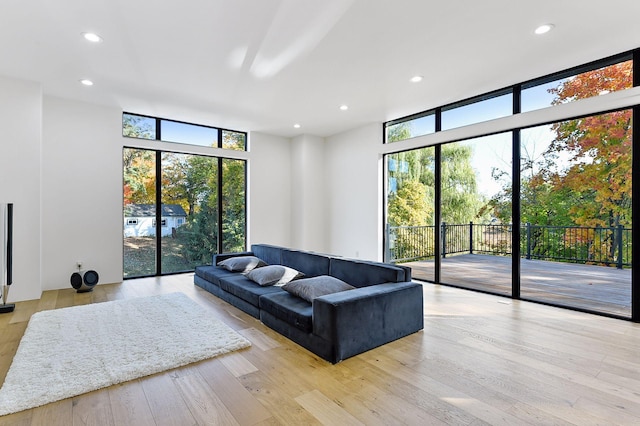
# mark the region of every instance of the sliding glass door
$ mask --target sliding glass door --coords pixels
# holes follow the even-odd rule
[[[413,276],[418,279],[430,281],[434,281],[434,259],[437,254],[435,243],[435,213],[434,208],[435,172],[435,149],[431,147],[389,155],[386,158],[387,213],[386,242],[386,251],[385,256],[387,261],[405,263],[411,267]]]
[[[521,294],[523,298],[628,317],[631,315],[632,215],[632,109],[614,112],[555,123],[522,130],[521,191]]]
[[[211,255],[223,251],[243,251],[246,245],[246,161],[240,160],[131,148],[125,148],[123,152],[124,246],[124,278],[193,271],[196,265],[211,264]]]
[[[640,85],[637,73],[640,49],[614,56],[385,123],[385,143],[405,142],[413,150],[404,152],[386,151],[386,206],[385,261],[409,264],[414,270],[414,278],[615,317],[640,321],[640,283],[631,276],[638,257],[633,258],[632,242],[640,237],[638,230],[633,234],[633,214],[640,214],[640,206],[633,204],[632,183],[640,178],[633,170],[639,159],[640,145],[634,142],[634,120],[640,112],[640,106],[617,103],[612,104],[595,99],[634,88]],[[416,168],[416,157],[434,158],[427,174]],[[431,232],[433,236],[416,238],[422,228]],[[567,107],[579,101],[586,109]],[[468,137],[456,140],[459,133]]]
[[[162,253],[161,259],[162,273],[169,273],[190,271],[200,264],[207,263],[209,254],[217,251],[218,208],[217,204],[218,170],[218,158],[166,152],[161,154],[162,174],[161,196],[162,200],[162,215],[160,225],[160,230]]]
[[[440,225],[441,253],[441,282],[474,289],[507,295],[511,294],[512,219],[511,214],[511,204],[508,194],[511,182],[512,133],[508,132],[469,140],[441,145],[441,221]]]
[[[155,208],[157,183],[156,174],[156,158],[155,151],[129,148],[123,148],[123,212],[124,220],[123,231],[124,277],[146,276],[155,274],[158,249],[155,228]]]

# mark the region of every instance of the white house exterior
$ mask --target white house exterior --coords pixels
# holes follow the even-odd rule
[[[151,204],[130,204],[125,206],[124,211],[124,237],[131,237],[156,236],[156,216],[155,205]],[[181,206],[176,204],[162,204],[161,229],[161,236],[171,236],[173,231],[186,223],[187,214]]]

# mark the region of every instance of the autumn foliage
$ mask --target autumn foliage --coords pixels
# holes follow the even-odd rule
[[[564,152],[570,154],[570,167],[561,174],[550,176],[556,187],[561,187],[571,190],[577,197],[577,203],[571,207],[570,214],[577,225],[592,227],[614,227],[618,225],[629,225],[631,220],[632,122],[632,110],[625,110],[558,123],[552,126],[556,136],[550,147],[549,152]],[[554,103],[558,104],[632,87],[632,62],[628,61],[622,63],[578,75],[562,84],[552,91],[557,95]]]
[[[613,258],[621,237],[614,229],[620,226],[631,227],[632,171],[632,110],[624,110],[555,123],[551,127],[555,137],[544,156],[549,167],[562,156],[568,162],[566,166],[540,170],[527,183],[529,188],[523,188],[523,193],[546,194],[547,200],[555,203],[552,208],[550,202],[547,207],[554,209],[558,219],[564,217],[570,219],[570,224],[590,228],[608,228],[607,232],[580,233],[581,237],[577,238],[568,229],[564,239],[589,246],[590,256],[597,258]],[[557,105],[632,87],[632,62],[628,61],[578,75],[561,83],[557,88],[551,90],[556,96],[553,103]]]

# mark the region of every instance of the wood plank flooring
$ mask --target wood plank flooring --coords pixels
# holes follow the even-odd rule
[[[425,330],[334,365],[327,363],[261,324],[256,320],[192,284],[192,274],[130,280],[121,284],[99,285],[91,293],[77,294],[72,289],[45,292],[40,300],[17,303],[15,313],[0,315],[0,381],[4,379],[31,314],[40,310],[181,291],[206,308],[209,314],[220,319],[252,341],[251,348],[0,418],[0,425],[333,425],[447,424],[460,425],[640,425],[640,324],[431,284],[424,284]]]

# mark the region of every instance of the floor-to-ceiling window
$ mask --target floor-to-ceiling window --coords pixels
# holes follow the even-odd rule
[[[512,221],[510,204],[503,203],[504,191],[511,181],[511,156],[512,137],[510,132],[441,145],[441,174],[441,269],[440,282],[504,294],[511,294],[511,257]]]
[[[435,213],[434,209],[435,169],[434,148],[430,147],[391,155],[387,157],[386,163],[387,211],[387,240],[386,245],[387,257],[403,263],[410,262],[413,268],[413,276],[418,279],[433,281],[434,275],[433,261],[436,255],[435,244]]]
[[[631,316],[632,151],[632,110],[622,110],[604,114],[579,118],[526,129],[521,131],[521,176],[520,183],[522,242],[521,279],[521,295],[525,298],[583,309],[595,310],[623,316]]]
[[[129,277],[153,275],[156,271],[157,249],[156,226],[155,222],[156,214],[155,210],[156,194],[156,156],[154,151],[141,149],[123,148],[123,214],[124,218],[123,233],[123,253],[124,257],[123,276]]]
[[[162,152],[161,157],[161,196],[162,210],[160,238],[162,244],[161,267],[162,273],[169,273],[193,270],[197,265],[206,263],[210,254],[217,251],[218,217],[218,158],[186,154]]]
[[[385,260],[411,265],[414,278],[640,321],[640,283],[633,281],[633,214],[632,191],[634,151],[633,114],[640,108],[603,106],[601,110],[590,108],[589,113],[565,114],[573,109],[555,107],[632,88],[634,62],[639,63],[640,49],[574,68],[470,99],[385,123],[385,143],[421,138],[426,144],[412,143],[403,151],[386,150]],[[503,120],[493,132],[491,125],[475,126],[480,129],[476,137],[470,131],[464,140],[433,138],[431,134],[515,115],[528,114],[526,120]],[[416,179],[414,160],[422,151],[431,153],[430,181]],[[428,238],[415,238],[421,228],[432,230]],[[544,117],[562,117],[556,122]]]
[[[123,230],[124,268],[123,274],[125,278],[193,271],[196,265],[210,264],[212,254],[224,251],[243,251],[246,246],[246,160],[153,149],[125,147],[123,151],[123,206],[124,226]],[[201,145],[233,150],[244,150],[246,145],[246,133],[218,129],[129,114],[123,114],[123,135],[131,137]]]

